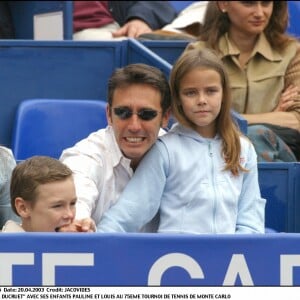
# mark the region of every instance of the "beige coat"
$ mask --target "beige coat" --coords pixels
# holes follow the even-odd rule
[[[221,56],[223,62],[229,75],[232,91],[233,108],[238,112],[244,114],[253,114],[270,112],[274,110],[279,102],[280,96],[283,90],[292,83],[300,88],[300,44],[297,42],[291,42],[282,53],[272,49],[263,32],[260,36],[248,62],[242,69],[238,60],[239,50],[235,45],[231,43],[226,34],[219,39],[219,47],[222,53]],[[300,94],[298,101],[293,107],[291,111],[295,112],[300,124]],[[199,41],[188,45],[187,49],[196,48],[201,48],[206,47],[205,42]]]

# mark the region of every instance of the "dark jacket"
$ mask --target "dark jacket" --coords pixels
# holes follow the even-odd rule
[[[8,4],[9,1],[1,1],[0,4],[0,39],[11,39],[15,38],[15,34],[13,22],[9,5]]]
[[[171,23],[177,15],[176,11],[169,1],[108,1],[109,9],[113,16],[116,22],[118,22],[121,27],[129,20],[138,18],[142,20],[147,23],[152,30],[160,29],[167,24]]]

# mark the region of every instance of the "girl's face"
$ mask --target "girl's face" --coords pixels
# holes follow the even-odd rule
[[[202,67],[198,67],[188,72],[181,80],[179,93],[184,114],[194,125],[195,130],[202,136],[208,138],[213,138],[216,133],[216,119],[220,111],[222,102],[223,90],[219,73],[212,69]]]
[[[273,1],[218,1],[218,5],[222,11],[226,11],[231,22],[230,29],[230,33],[239,33],[247,36],[251,36],[259,34],[264,31],[268,24],[273,10]]]
[[[22,219],[22,225],[25,231],[42,232],[55,232],[59,227],[71,224],[74,219],[76,210],[75,211],[76,197],[75,187],[72,175],[71,177],[64,180],[42,184],[37,187],[37,197],[33,206],[31,202],[23,200],[22,211],[20,214]]]

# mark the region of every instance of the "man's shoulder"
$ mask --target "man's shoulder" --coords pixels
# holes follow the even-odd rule
[[[112,148],[114,144],[114,137],[113,132],[109,126],[107,127],[91,133],[85,138],[79,141],[71,147],[67,148],[62,152],[61,159],[71,156],[76,155],[86,155],[94,157],[96,156],[99,157],[101,156]]]
[[[105,145],[110,142],[113,137],[113,134],[109,127],[109,126],[105,128],[102,128],[89,134],[88,136],[77,142],[74,146],[75,147],[93,147],[93,145],[99,146],[101,145]]]

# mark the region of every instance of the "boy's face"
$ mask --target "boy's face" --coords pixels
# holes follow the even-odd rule
[[[21,215],[22,221],[22,225],[25,231],[38,232],[52,232],[57,231],[59,227],[70,224],[74,220],[75,214],[76,195],[73,177],[70,177],[64,180],[48,183],[40,185],[37,189],[37,197],[33,205],[28,201],[24,201],[25,208]]]

